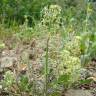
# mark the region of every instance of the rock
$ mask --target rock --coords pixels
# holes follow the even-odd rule
[[[85,79],[89,77],[90,75],[89,76],[89,71],[87,69],[83,68],[81,68],[80,71],[80,79]]]
[[[28,60],[29,56],[29,52],[28,54],[27,50],[24,50],[21,54],[21,56],[20,56],[23,63],[27,64],[29,59]]]
[[[7,57],[2,57],[1,60],[1,66],[0,64],[1,69],[4,68],[8,68],[12,66],[13,66],[14,62],[15,60],[16,62],[16,58],[15,57],[11,57],[5,56]]]
[[[16,55],[15,52],[16,54],[15,50],[8,50],[6,49],[2,51],[2,57],[4,57],[8,56],[12,57]]]
[[[93,96],[90,91],[86,90],[77,90],[71,89],[67,91],[65,95],[66,96]]]

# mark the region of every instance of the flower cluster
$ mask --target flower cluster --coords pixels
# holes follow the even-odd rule
[[[43,7],[45,8],[41,11],[42,17],[42,23],[48,26],[56,25],[56,27],[59,27],[57,25],[59,25],[61,17],[60,14],[61,16],[61,7],[57,5],[51,5],[48,7]]]
[[[74,56],[71,56],[70,52],[66,50],[63,50],[61,53],[61,62],[58,67],[59,67],[59,74],[61,75],[66,74],[70,75],[70,80],[73,82],[77,80],[78,80],[79,76],[79,71],[81,67],[81,62],[79,58]]]
[[[65,49],[69,51],[71,54],[71,55],[80,57],[81,52],[80,48],[81,42],[81,37],[79,36],[75,36],[72,38],[73,39],[68,42],[66,42],[65,47]]]

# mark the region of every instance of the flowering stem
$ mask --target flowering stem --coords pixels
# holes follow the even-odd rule
[[[47,42],[46,53],[46,57],[45,70],[45,96],[48,96],[48,92],[47,94],[48,88],[48,83],[47,85],[48,81],[47,83],[48,79],[48,48],[49,38],[48,36]]]

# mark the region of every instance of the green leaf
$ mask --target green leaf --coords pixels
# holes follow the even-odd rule
[[[59,76],[57,83],[58,81],[58,84],[64,84],[68,83],[70,79],[70,75],[64,74],[66,75],[63,75]]]
[[[5,46],[5,44],[4,43],[0,43],[0,48],[4,48]]]
[[[55,92],[50,95],[51,96],[60,96],[60,93],[59,92]]]
[[[20,90],[25,91],[29,91],[29,86],[28,77],[27,76],[23,76],[20,78],[19,85]]]
[[[82,84],[90,84],[92,80],[91,79],[87,79],[85,80],[81,80],[79,81],[81,85]]]

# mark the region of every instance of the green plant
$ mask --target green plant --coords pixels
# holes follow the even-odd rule
[[[66,42],[64,48],[65,46],[65,50],[67,50],[74,56],[80,57],[81,55],[81,51],[80,47],[81,43],[81,38],[82,40],[81,36],[72,36],[72,39],[70,38],[68,38],[72,40],[70,40]]]
[[[92,3],[88,1],[86,1],[86,17],[84,23],[85,25],[83,29],[83,34],[81,34],[82,39],[81,42],[81,47],[80,45],[81,49],[81,55],[82,53],[81,59],[82,65],[84,65],[88,64],[88,62],[95,56],[91,56],[93,55],[95,51],[94,40],[95,39],[94,36],[95,38],[95,33],[91,27],[94,27],[92,26],[91,26],[91,22],[92,24],[94,23],[90,21],[92,20],[90,20],[92,16],[93,12]],[[93,45],[94,47],[92,47]]]
[[[7,71],[4,76],[4,80],[2,82],[4,88],[6,89],[7,87],[7,90],[10,90],[10,86],[11,88],[12,86],[15,82],[15,77],[13,73],[14,72],[8,71]]]
[[[56,33],[57,30],[60,29],[61,19],[61,11],[62,11],[60,6],[56,5],[50,5],[49,7],[47,6],[44,7],[41,12],[41,21],[42,25],[44,25],[48,28],[50,32],[51,32],[55,33],[54,32]],[[51,30],[52,30],[53,31],[51,31]],[[51,33],[51,34],[52,34],[52,33]]]
[[[26,76],[21,76],[19,82],[18,80],[18,85],[21,92],[31,92],[31,90],[32,86],[31,86],[27,76],[25,75]]]
[[[28,2],[29,2],[29,0],[25,1],[26,0],[22,0],[18,1],[14,1],[13,3],[14,3],[18,2],[21,8],[18,8],[21,13],[17,17],[25,19],[23,20],[24,24],[23,25],[19,25],[16,30],[13,26],[9,28],[5,27],[5,25],[1,24],[0,27],[0,35],[1,39],[4,38],[9,38],[8,40],[15,35],[16,36],[15,38],[20,40],[18,41],[24,41],[19,51],[22,53],[18,53],[23,55],[19,63],[23,62],[24,63],[28,63],[26,73],[23,74],[19,72],[20,77],[16,78],[15,78],[13,73],[10,71],[6,72],[4,76],[4,80],[2,80],[4,88],[10,89],[13,84],[17,85],[19,91],[17,93],[22,95],[25,94],[30,94],[34,96],[60,96],[62,91],[71,87],[76,82],[81,79],[80,78],[80,72],[83,64],[88,64],[91,59],[96,57],[96,27],[95,29],[96,24],[95,19],[94,19],[96,15],[92,17],[93,11],[92,6],[90,2],[86,2],[86,7],[84,2],[84,7],[80,2],[80,6],[75,5],[79,1],[64,0],[65,4],[64,9],[59,6],[54,4],[45,6],[42,10],[40,6],[36,6],[32,7]],[[29,23],[31,20],[29,19],[30,15],[35,18],[33,15],[37,16],[40,15],[41,17],[39,21],[37,19],[34,23],[34,26],[29,27]],[[41,12],[32,14],[34,11],[31,14],[28,10],[34,10],[33,9],[38,11],[41,10]],[[78,82],[82,83],[80,84],[85,84],[90,83],[90,81],[82,80]],[[5,48],[5,44],[1,42],[0,45],[0,49],[1,49]],[[37,0],[32,0],[33,4],[40,5],[39,4],[39,2],[36,4]],[[8,4],[8,0],[4,0],[5,3],[4,7],[6,4],[10,5],[10,1]],[[8,8],[8,14],[14,10],[15,9],[12,9]],[[28,46],[24,45],[23,44],[27,42]],[[18,80],[15,84],[15,79],[19,79]],[[23,52],[21,52],[24,47],[24,55]],[[40,63],[42,67],[38,68]],[[3,11],[6,13],[7,9]],[[26,52],[27,52],[29,53],[27,55]],[[32,42],[31,44],[31,40],[33,40]],[[14,48],[16,51],[18,50]],[[29,52],[33,52],[32,54]],[[21,7],[26,6],[23,8]],[[35,38],[35,40],[32,39]]]
[[[58,74],[62,75],[65,74],[69,75],[69,81],[71,81],[71,83],[76,82],[74,81],[78,80],[80,73],[79,73],[81,66],[80,58],[78,57],[71,56],[70,52],[66,50],[63,50],[61,53],[61,64],[59,65],[60,69],[60,73]],[[69,82],[69,84],[70,84],[70,83]]]
[[[45,59],[46,57],[45,68],[45,96],[48,96],[48,58],[49,46],[49,40],[50,36],[49,38],[48,36],[47,42],[46,46],[47,44],[46,49],[46,56]]]
[[[0,49],[5,48],[5,44],[0,42]]]

